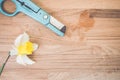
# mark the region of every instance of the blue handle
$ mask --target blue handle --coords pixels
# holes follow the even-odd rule
[[[6,0],[0,0],[0,12],[5,15],[8,16],[15,16],[18,12],[19,14],[19,10],[17,5],[16,7],[16,11],[12,13],[9,13],[5,11],[3,5]],[[14,1],[14,0],[11,1],[16,4]]]

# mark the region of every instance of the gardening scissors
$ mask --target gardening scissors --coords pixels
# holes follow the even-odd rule
[[[5,15],[8,16],[14,16],[20,12],[22,12],[27,15],[39,22],[46,26],[47,27],[54,32],[60,36],[64,36],[66,30],[66,26],[57,20],[41,8],[39,7],[30,0],[11,0],[14,4],[15,2],[16,7],[16,11],[12,13],[10,13],[6,12],[3,6],[3,5],[6,0],[0,0],[0,12]]]

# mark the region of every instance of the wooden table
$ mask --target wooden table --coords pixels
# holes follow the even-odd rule
[[[1,66],[7,56],[7,54],[12,47],[15,38],[20,34],[26,31],[31,37],[31,41],[39,44],[39,48],[34,54],[30,56],[30,57],[37,62],[33,65],[29,66],[23,66],[16,63],[16,56],[10,58],[0,78],[0,80],[120,80],[120,18],[116,17],[117,18],[94,17],[90,17],[89,9],[100,9],[104,10],[108,9],[112,9],[113,11],[117,9],[118,11],[119,12],[120,6],[120,0],[65,0],[33,0],[36,4],[40,6],[67,26],[67,31],[65,36],[64,37],[60,37],[58,36],[48,29],[34,20],[22,13],[21,13],[14,17],[8,17],[1,14],[0,15],[0,64]],[[14,9],[14,6],[9,0],[7,4],[6,2],[7,8],[10,4],[11,6],[10,8]]]

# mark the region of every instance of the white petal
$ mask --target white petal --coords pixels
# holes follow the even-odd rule
[[[23,65],[26,65],[24,61],[23,60],[22,56],[20,55],[18,56],[17,57],[16,62]]]
[[[27,64],[34,64],[35,62],[31,60],[28,56],[24,55],[25,56],[22,56],[23,61]]]
[[[19,54],[18,53],[16,49],[12,49],[11,51],[10,49],[10,54],[11,56]]]
[[[29,41],[29,35],[28,34],[24,32],[24,33],[21,40],[21,44],[23,44],[28,41]]]
[[[21,44],[23,44],[28,41],[29,41],[29,35],[26,33],[24,33],[20,35],[16,38],[15,43],[16,48],[17,47]]]
[[[38,49],[38,44],[34,43],[33,45],[34,51]]]
[[[20,45],[22,37],[24,36],[22,34],[20,35],[16,38],[15,43],[14,43],[17,48],[19,45]]]

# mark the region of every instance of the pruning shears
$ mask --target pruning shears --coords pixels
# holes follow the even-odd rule
[[[3,6],[3,5],[6,0],[0,0],[0,12],[5,15],[8,16],[14,16],[18,14],[20,12],[21,12],[29,16],[37,21],[41,23],[54,32],[58,35],[60,36],[64,36],[66,30],[66,26],[57,20],[52,16],[45,11],[40,7],[39,7],[30,0],[11,0],[14,4],[15,2],[16,7],[16,11],[12,13],[10,13],[6,12]]]

